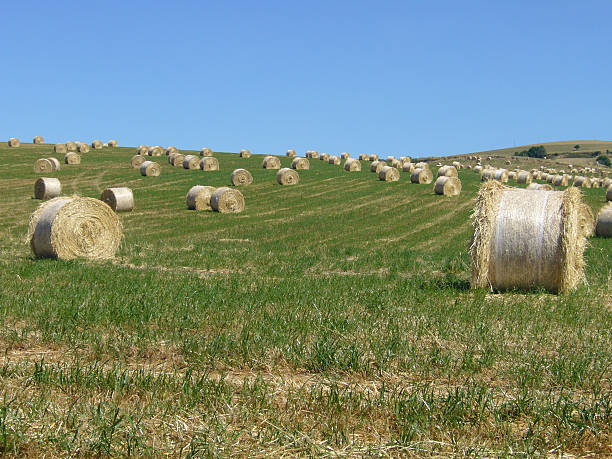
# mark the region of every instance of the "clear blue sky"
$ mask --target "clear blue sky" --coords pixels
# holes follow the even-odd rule
[[[453,154],[551,140],[612,139],[612,1],[230,1],[26,1],[3,1],[0,41],[2,108],[0,115],[0,135],[28,141],[35,135],[43,135],[48,142],[118,138],[121,145],[155,144],[229,151],[248,148],[255,153],[283,153],[289,148],[339,153]]]

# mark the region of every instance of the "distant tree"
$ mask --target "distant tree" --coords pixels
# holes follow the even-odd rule
[[[574,150],[577,150],[581,147],[579,146],[581,145],[577,144],[573,146]]]
[[[608,156],[601,154],[596,158],[597,163],[601,164],[607,167],[611,167],[612,163],[612,162]]]
[[[535,158],[545,158],[546,156],[546,150],[544,146],[536,146],[529,148],[529,150],[524,150],[520,152],[515,153],[514,155],[517,156],[525,156]]]

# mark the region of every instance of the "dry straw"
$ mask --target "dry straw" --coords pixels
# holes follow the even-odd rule
[[[450,177],[458,177],[458,173],[456,167],[454,166],[446,165],[441,167],[440,167],[437,172],[437,177],[441,177],[445,176]]]
[[[516,178],[517,182],[517,183],[526,184],[530,184],[532,181],[532,175],[530,172],[526,171],[519,171]]]
[[[375,173],[378,174],[379,174],[382,169],[382,168],[386,166],[386,163],[382,161],[375,161],[371,163],[370,167],[370,171]]]
[[[368,161],[370,159],[368,154],[360,154],[359,156],[359,160]]]
[[[59,196],[61,192],[61,184],[58,178],[40,178],[36,180],[34,188],[34,194],[36,199],[50,199],[55,198]]]
[[[8,146],[11,147],[19,147],[20,145],[20,141],[16,138],[9,138],[8,142]]]
[[[555,186],[568,186],[569,181],[568,180],[568,176],[566,175],[555,175],[553,178],[552,184]]]
[[[110,140],[107,142],[108,146],[113,148],[118,147],[118,141],[113,139],[114,140]]]
[[[609,203],[601,209],[598,215],[595,232],[597,236],[602,237],[612,237],[612,203]]]
[[[462,186],[461,182],[457,177],[449,176],[439,176],[436,181],[434,185],[434,193],[438,195],[451,196],[458,196],[461,192]]]
[[[182,165],[184,169],[193,170],[199,169],[200,165],[200,160],[198,156],[192,155],[186,155],[184,158]]]
[[[77,197],[59,197],[42,204],[31,216],[27,237],[35,256],[45,258],[75,259],[73,258],[103,259],[112,258],[119,246],[123,234],[122,226],[116,214],[105,204],[97,199]]]
[[[402,168],[402,163],[397,159],[393,159],[395,160],[391,161],[391,167],[398,169],[398,170]]]
[[[396,159],[395,156],[389,155],[388,157],[387,155],[386,163],[387,161],[388,165],[392,165],[390,164]]]
[[[37,173],[42,173],[51,172],[55,169],[53,164],[49,159],[41,158],[36,161],[34,165],[34,172]]]
[[[422,169],[427,168],[428,170],[429,166],[428,163],[424,162],[419,162],[415,164],[415,168],[420,168]]]
[[[178,154],[179,152],[176,146],[167,146],[165,150],[165,154],[168,156],[171,154]]]
[[[60,143],[54,145],[54,152],[60,154],[64,154],[68,152],[66,144]]]
[[[295,185],[299,183],[299,176],[298,172],[292,169],[288,168],[283,168],[278,171],[276,177],[277,183],[281,185]]]
[[[584,266],[583,255],[586,242],[580,223],[580,215],[582,204],[580,192],[573,187],[562,192],[552,191],[545,193],[534,190],[509,188],[491,180],[481,186],[473,215],[474,235],[470,249],[472,261],[472,286],[499,290],[544,288],[552,292],[566,292],[576,287],[584,278],[583,270]]]
[[[90,150],[90,148],[88,144],[80,143],[78,144],[77,145],[77,151],[82,154],[83,153],[88,153]]]
[[[262,166],[265,169],[280,169],[281,166],[280,159],[274,156],[266,156],[263,161]]]
[[[35,136],[33,139],[33,143],[36,144],[44,144],[44,140],[42,136]]]
[[[103,191],[100,199],[108,205],[115,211],[130,211],[134,209],[134,197],[131,189],[126,187],[115,187],[113,188],[109,188]]]
[[[296,151],[292,149],[290,149],[286,151],[286,156],[289,157],[295,158],[296,156]]]
[[[50,158],[47,158],[52,164],[54,172],[60,170],[61,165],[60,161],[53,157],[48,157]]]
[[[379,171],[378,176],[379,180],[383,181],[392,182],[398,181],[400,177],[400,174],[397,168],[389,166],[385,166]]]
[[[76,152],[77,150],[77,145],[75,142],[69,141],[65,143],[67,151],[72,152]]]
[[[245,207],[245,203],[243,195],[239,190],[226,187],[222,187],[215,190],[211,197],[210,202],[212,209],[221,213],[238,213],[243,211]]]
[[[200,156],[207,157],[211,157],[213,156],[213,152],[210,148],[204,147],[200,150]]]
[[[379,159],[379,155],[377,154],[370,154],[368,160],[372,162],[374,161],[378,161]]]
[[[319,160],[326,162],[329,160],[330,155],[326,153],[321,153],[319,157]]]
[[[317,151],[311,151],[311,155],[310,158],[315,159],[317,159],[319,156],[319,152]]]
[[[495,171],[494,176],[493,178],[497,181],[501,182],[502,183],[507,183],[509,179],[509,175],[507,170],[505,169],[499,169]]]
[[[525,188],[528,190],[532,190],[549,191],[553,190],[553,187],[548,184],[544,184],[532,183]]]
[[[342,159],[342,160],[346,160],[350,158],[350,154],[348,152],[344,152],[340,155]]]
[[[591,181],[588,177],[582,176],[577,176],[579,177],[575,177],[573,185],[577,187],[590,188],[591,188]]]
[[[245,158],[250,158],[251,156],[251,152],[249,150],[243,149],[241,150],[240,151],[240,157]]]
[[[308,159],[304,158],[294,158],[292,162],[292,168],[296,170],[308,170],[310,165]]]
[[[452,166],[455,167],[456,170],[459,170],[463,168],[463,167],[461,163],[457,161],[453,161]]]
[[[204,171],[215,171],[219,170],[219,162],[217,158],[215,157],[210,156],[206,156],[201,159],[200,163],[200,168]]]
[[[91,145],[92,148],[97,149],[102,149],[103,145],[101,141],[99,140],[94,140]]]
[[[81,163],[81,157],[78,153],[70,152],[65,155],[64,160],[65,163],[71,165],[76,165]]]
[[[346,160],[344,164],[344,170],[350,172],[357,172],[361,171],[361,162],[358,160],[350,158],[350,159]]]
[[[155,177],[160,175],[161,173],[161,168],[159,164],[155,162],[151,161],[146,161],[142,163],[140,167],[140,171],[141,175],[146,176],[153,176]]]
[[[206,186],[196,185],[191,188],[187,194],[186,201],[188,209],[195,210],[212,210],[210,202],[211,201],[211,197],[215,190],[215,188],[210,186]]]
[[[178,153],[177,153],[172,156],[172,160],[171,164],[176,167],[182,167],[185,159],[185,155]]]
[[[580,209],[580,226],[585,237],[590,237],[594,235],[595,231],[595,218],[593,213],[591,209],[587,204],[583,204]]]
[[[414,163],[413,163],[409,161],[405,161],[402,166],[402,171],[405,172],[411,173],[414,171],[415,167]]]
[[[232,185],[236,186],[249,185],[253,183],[253,179],[252,175],[249,171],[245,169],[240,168],[233,171],[231,175],[231,181]]]
[[[153,146],[151,147],[150,147],[148,152],[149,156],[162,156],[164,153],[164,151],[162,147],[160,146]]]
[[[145,161],[145,160],[144,156],[140,155],[134,155],[131,159],[130,163],[132,168],[140,168],[140,167]]]
[[[338,156],[333,155],[329,157],[328,162],[329,164],[334,165],[340,165],[341,163],[341,158]]]
[[[433,174],[429,168],[415,168],[411,174],[411,179],[410,177],[412,183],[421,184],[430,184],[433,179]]]
[[[141,145],[140,145],[137,150],[137,153],[140,155],[148,155],[149,151],[149,146]]]

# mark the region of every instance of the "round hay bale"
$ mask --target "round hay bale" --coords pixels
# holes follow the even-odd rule
[[[240,151],[240,157],[245,158],[250,158],[251,156],[251,152],[248,150],[243,149],[241,150]]]
[[[598,215],[596,224],[595,233],[598,237],[612,237],[612,204],[608,204],[601,209]]]
[[[414,171],[415,167],[414,163],[413,163],[409,161],[405,161],[402,166],[402,171],[405,172],[411,173]]]
[[[192,155],[186,155],[184,158],[182,165],[184,169],[191,170],[195,170],[200,168],[200,160],[198,156]]]
[[[350,172],[357,172],[361,171],[361,162],[358,160],[351,158],[347,160],[346,160],[344,164],[344,170]]]
[[[140,171],[141,175],[146,176],[152,176],[156,177],[160,175],[161,173],[161,168],[159,164],[155,162],[151,161],[145,161],[141,164],[140,169]]]
[[[34,188],[34,194],[36,199],[50,199],[55,198],[59,196],[61,192],[61,184],[58,178],[42,178],[42,177],[36,180]]]
[[[167,146],[165,150],[165,154],[168,156],[173,153],[176,154],[180,153],[176,146]]]
[[[145,156],[146,155],[148,155],[149,151],[149,146],[141,145],[140,145],[137,150],[137,154]]]
[[[108,205],[115,211],[130,211],[134,209],[134,197],[131,189],[127,187],[115,187],[113,188],[108,188],[103,191],[100,199]]]
[[[60,161],[53,157],[48,157],[50,158],[46,158],[52,163],[53,169],[55,171],[61,170],[60,169],[61,166]]]
[[[280,159],[274,156],[266,156],[263,161],[262,166],[265,169],[280,169],[281,166]]]
[[[491,288],[498,291],[516,289],[544,288],[553,292],[566,292],[576,287],[584,278],[583,270],[584,264],[583,257],[586,241],[580,225],[580,213],[582,205],[580,192],[572,187],[562,192],[554,191],[543,193],[536,190],[509,188],[495,182],[487,182],[481,186],[473,216],[474,234],[471,247],[472,269],[471,283],[473,287]]]
[[[395,156],[391,155],[389,155],[388,157],[387,155],[386,163],[389,165],[391,165],[392,162],[396,160]]]
[[[579,218],[580,226],[585,237],[592,237],[595,233],[595,218],[593,213],[591,209],[587,204],[583,203],[580,209]]]
[[[167,155],[167,160],[169,164],[174,165],[174,160],[178,153],[172,152]]]
[[[84,153],[88,153],[90,150],[90,148],[88,144],[80,143],[77,146],[77,151],[82,154]]]
[[[424,168],[428,169],[429,168],[429,164],[425,162],[419,162],[415,164],[415,169],[417,168],[426,169]]]
[[[400,178],[400,174],[396,167],[389,166],[384,166],[378,174],[378,180],[385,182],[397,182]]]
[[[453,161],[452,164],[453,168],[454,166],[456,170],[459,170],[463,168],[463,167],[461,163],[457,161]]]
[[[457,177],[449,176],[439,176],[436,181],[434,185],[434,193],[438,195],[451,196],[458,196],[461,192],[462,186],[461,182]]]
[[[238,213],[243,211],[245,207],[245,203],[243,195],[239,190],[226,187],[222,187],[215,190],[210,200],[210,203],[213,210],[222,213]]]
[[[609,185],[606,191],[606,201],[612,201],[612,185]]]
[[[233,171],[231,177],[231,181],[232,185],[236,186],[249,185],[253,183],[253,178],[251,174],[248,170],[239,168]]]
[[[433,179],[433,174],[429,168],[416,168],[416,166],[411,175],[411,179],[410,177],[412,183],[421,184],[430,184]]]
[[[292,169],[288,168],[283,168],[278,171],[276,177],[277,183],[281,185],[295,185],[299,183],[299,176],[298,172]]]
[[[568,176],[566,175],[556,175],[553,177],[552,184],[555,186],[568,186]]]
[[[319,152],[317,151],[313,151],[312,150],[310,158],[311,157],[313,159],[317,159],[319,156]]]
[[[600,188],[600,183],[598,179],[591,179],[591,188]]]
[[[141,165],[146,161],[143,155],[134,155],[131,159],[130,163],[132,168],[140,168]]]
[[[99,140],[94,140],[91,145],[92,148],[95,149],[102,149],[103,145],[101,141]]]
[[[118,147],[118,141],[113,139],[114,140],[109,140],[107,143],[109,147],[114,148]]]
[[[182,167],[183,164],[185,159],[185,155],[178,153],[177,153],[172,156],[172,160],[171,164],[176,167]]]
[[[292,149],[290,149],[286,151],[286,156],[288,157],[295,158],[296,156],[296,151]]]
[[[511,165],[511,161],[510,160],[506,160],[505,163],[507,165]]]
[[[36,161],[34,165],[34,172],[37,173],[45,173],[54,171],[54,165],[50,160],[45,158],[41,158]]]
[[[309,163],[308,159],[304,158],[294,158],[292,162],[292,168],[296,170],[308,170],[309,168]]]
[[[218,171],[219,169],[219,163],[217,158],[212,156],[204,156],[200,162],[200,168],[204,171]]]
[[[64,156],[64,160],[66,164],[72,165],[76,165],[81,163],[81,156],[78,154],[73,152],[69,152]]]
[[[186,201],[188,209],[195,210],[213,210],[210,203],[212,195],[215,191],[215,188],[211,186],[206,186],[196,185],[191,188],[187,194]]]
[[[612,184],[612,180],[611,178],[607,178],[603,180],[602,186],[603,188],[608,189]]]
[[[370,154],[369,157],[369,161],[374,162],[374,161],[378,161],[379,159],[379,155],[377,154]]]
[[[360,154],[359,156],[359,160],[362,161],[368,161],[369,159],[369,155],[367,154]]]
[[[548,184],[549,183],[552,184],[555,176],[554,174],[550,173],[551,174],[547,174],[546,180]]]
[[[63,154],[67,153],[67,145],[62,143],[59,143],[54,145],[54,152],[59,154]]]
[[[75,142],[69,141],[65,143],[67,151],[72,152],[76,152],[77,150],[77,145]]]
[[[8,142],[8,146],[11,147],[19,147],[20,145],[20,141],[16,138],[9,138]]]
[[[386,162],[382,161],[375,161],[371,163],[370,167],[370,171],[375,173],[378,174],[379,174],[382,168],[386,166]]]
[[[150,147],[148,152],[149,156],[155,157],[163,155],[164,151],[161,146],[154,146]]]
[[[481,180],[484,181],[489,181],[494,179],[495,174],[496,170],[494,169],[484,169],[481,174]]]
[[[30,245],[35,255],[40,258],[49,258],[72,259],[77,258],[100,259],[112,258],[119,246],[123,234],[122,226],[116,214],[105,204],[97,199],[78,197],[59,197],[44,203],[36,209],[30,218],[28,234]]]
[[[441,177],[445,176],[450,177],[458,177],[458,173],[456,168],[453,166],[446,165],[441,167],[440,167],[437,172],[437,177]]]
[[[575,179],[572,185],[576,187],[591,188],[591,181],[588,177],[582,176],[577,176],[579,177],[575,177]]]
[[[33,139],[33,143],[36,144],[44,144],[44,140],[42,136],[35,136]]]
[[[519,171],[516,178],[517,182],[517,183],[526,184],[530,184],[532,181],[532,175],[530,172],[526,171]]]
[[[508,171],[505,169],[499,169],[495,171],[494,176],[494,180],[498,181],[502,183],[507,183],[509,178]]]
[[[212,157],[214,153],[213,152],[210,148],[204,147],[200,150],[200,156],[207,157]]]
[[[329,160],[330,155],[326,153],[321,153],[319,157],[319,160],[326,162]]]
[[[554,190],[553,189],[553,187],[547,184],[530,183],[526,188],[526,189],[531,190],[550,191]]]
[[[341,164],[341,160],[339,156],[338,156],[333,155],[329,157],[328,162],[329,164],[334,165],[339,165]]]
[[[350,158],[350,154],[347,152],[343,152],[342,154],[341,152],[341,156],[340,154],[342,160],[346,160]]]
[[[394,168],[398,169],[398,173],[399,171],[399,169],[403,168],[401,163],[398,159],[394,159],[391,163],[390,166]]]

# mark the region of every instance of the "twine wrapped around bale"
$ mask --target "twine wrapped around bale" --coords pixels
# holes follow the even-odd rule
[[[130,162],[132,168],[140,168],[141,165],[146,161],[144,157],[145,156],[139,155],[133,155]]]
[[[146,155],[148,155],[149,151],[149,146],[141,145],[140,145],[137,150],[137,154],[145,156]]]
[[[184,169],[191,170],[195,170],[200,168],[200,160],[198,156],[192,155],[186,155],[184,158],[182,165]]]
[[[30,245],[35,255],[40,258],[49,258],[72,259],[81,257],[91,259],[106,259],[114,256],[120,244],[123,232],[121,224],[116,214],[105,204],[97,199],[78,197],[59,197],[44,203],[35,210],[30,219],[28,237]]]
[[[231,175],[231,181],[232,185],[236,186],[249,185],[253,183],[253,179],[252,175],[249,171],[245,169],[240,168],[233,171]]]
[[[402,171],[405,172],[411,173],[414,171],[415,167],[414,163],[413,163],[409,161],[405,161],[402,166]]]
[[[433,174],[429,168],[416,168],[416,166],[411,175],[411,183],[420,184],[430,184],[433,179]]]
[[[243,149],[241,149],[239,155],[243,158],[250,158],[251,156],[251,152],[249,150]]]
[[[458,177],[458,173],[456,167],[450,165],[446,165],[441,167],[440,167],[437,172],[437,177],[441,177],[445,176],[450,177]]]
[[[382,168],[386,166],[386,162],[382,161],[375,161],[371,163],[370,167],[370,171],[375,173],[378,174],[379,174]]]
[[[108,205],[115,211],[130,211],[134,209],[134,197],[131,189],[127,187],[112,187],[114,188],[109,188],[103,191],[100,199]]]
[[[77,145],[75,142],[69,141],[65,143],[67,151],[72,152],[76,152],[77,150]]]
[[[507,170],[505,169],[499,169],[495,171],[493,179],[502,183],[507,183],[509,179],[509,174]]]
[[[33,139],[33,143],[36,144],[44,144],[44,140],[42,136],[35,136]]]
[[[76,165],[81,163],[81,158],[79,154],[72,152],[70,152],[65,155],[64,160],[65,163],[71,165]]]
[[[214,153],[213,152],[210,148],[204,147],[200,150],[200,156],[207,157],[212,157]]]
[[[20,141],[16,138],[9,138],[8,142],[8,146],[11,147],[19,147],[20,145]]]
[[[61,192],[61,184],[58,178],[42,178],[42,177],[36,180],[34,188],[34,194],[36,199],[50,199],[55,198],[59,196]]]
[[[292,149],[290,149],[286,151],[286,156],[288,157],[295,158],[296,156],[296,151]]]
[[[162,156],[164,152],[163,148],[160,146],[153,146],[149,148],[148,154],[153,157]]]
[[[140,167],[140,171],[141,175],[146,176],[152,176],[156,177],[160,175],[161,173],[161,168],[159,164],[155,162],[151,161],[146,161],[142,163]]]
[[[535,190],[548,191],[552,191],[553,187],[549,184],[545,184],[531,183],[525,188],[528,190]]]
[[[516,178],[517,182],[517,183],[526,184],[530,184],[532,181],[532,175],[530,172],[526,171],[519,171]]]
[[[109,147],[114,148],[118,147],[118,141],[113,139],[114,140],[109,140],[107,143]]]
[[[165,150],[165,154],[168,156],[171,154],[178,154],[179,152],[179,150],[174,146],[167,146]]]
[[[350,172],[357,172],[361,171],[361,162],[358,160],[351,158],[350,158],[344,162],[344,170]]]
[[[64,154],[68,152],[66,144],[60,143],[54,145],[54,152],[60,154]]]
[[[612,237],[612,203],[609,203],[601,209],[598,215],[596,224],[595,233],[598,237]]]
[[[239,190],[226,187],[222,187],[215,190],[210,200],[210,203],[213,210],[222,213],[238,213],[243,211],[245,207],[245,203],[243,195]]]
[[[292,169],[288,168],[283,168],[278,171],[276,177],[277,183],[281,185],[295,185],[299,183],[299,176],[298,172]]]
[[[265,169],[280,169],[281,166],[280,159],[274,156],[266,156],[263,161],[261,166]]]
[[[586,241],[580,225],[580,213],[582,205],[580,192],[572,187],[562,192],[554,191],[543,193],[536,190],[509,188],[491,180],[481,186],[473,215],[474,235],[470,249],[472,261],[472,287],[490,288],[500,291],[517,288],[522,289],[544,288],[553,292],[566,292],[576,287],[584,278],[583,270],[584,264],[583,257]]]
[[[379,180],[383,181],[392,182],[400,180],[400,174],[397,168],[390,166],[385,166],[379,171],[378,176]]]
[[[438,195],[451,196],[458,196],[461,192],[462,186],[461,182],[457,177],[451,176],[439,176],[436,181],[434,185],[434,193]]]
[[[572,185],[576,187],[591,188],[591,181],[588,177],[582,176],[578,176],[577,178],[576,176]]]
[[[195,210],[212,210],[211,203],[211,199],[212,195],[215,191],[215,188],[211,186],[206,186],[196,185],[191,188],[187,194],[186,201],[188,209]]]
[[[319,160],[326,162],[329,160],[330,155],[326,153],[321,153],[319,157]]]
[[[94,140],[91,145],[92,148],[97,149],[102,149],[103,145],[101,141],[99,140]]]
[[[307,158],[294,158],[292,162],[292,168],[296,170],[308,170],[310,164]]]
[[[34,165],[34,172],[37,173],[42,173],[51,172],[55,170],[54,165],[50,160],[45,158],[41,158],[36,161]]]
[[[347,152],[343,152],[342,154],[341,152],[341,156],[340,154],[342,160],[346,160],[350,158],[350,154]]]
[[[328,162],[329,164],[334,165],[339,165],[341,164],[341,160],[339,156],[338,156],[333,155],[329,157]]]
[[[217,158],[212,156],[206,156],[201,159],[200,164],[200,168],[204,171],[215,171],[219,170],[219,162]]]

